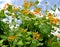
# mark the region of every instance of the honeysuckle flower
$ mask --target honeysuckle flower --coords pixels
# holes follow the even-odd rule
[[[16,15],[13,13],[11,14],[12,18],[16,18]]]
[[[23,5],[24,9],[26,6],[26,9],[29,5],[29,2],[28,4],[27,0],[24,0]]]
[[[47,14],[48,18],[54,17],[53,16],[53,14],[49,13]]]
[[[26,9],[27,10],[23,10],[23,14],[25,14],[25,15],[30,13],[30,10]]]
[[[58,38],[60,38],[60,33],[58,33],[57,31],[53,33],[50,34],[52,34]]]
[[[47,19],[49,19],[47,15],[46,18]]]
[[[13,12],[12,15],[15,15]]]
[[[17,36],[9,36],[8,39],[9,42],[13,41],[16,37]]]
[[[22,21],[21,20],[17,20],[16,23],[17,23],[16,26],[17,27],[21,25],[22,23]]]
[[[51,27],[55,29],[53,30],[57,30],[58,27],[53,26]]]
[[[16,19],[15,18],[15,21],[19,26],[22,22],[22,20],[18,19],[20,20]]]
[[[12,5],[12,9],[13,11],[21,9],[17,6],[13,5]]]
[[[6,21],[8,21],[7,17],[6,19],[5,17],[2,21],[6,23]]]
[[[16,27],[21,26],[18,24],[16,24]]]
[[[34,10],[35,14],[39,14],[41,16],[42,15],[40,11],[41,11],[42,8],[35,8]]]
[[[53,17],[51,18],[50,19],[50,23],[57,24],[58,23],[58,19],[54,17]]]
[[[29,7],[33,6],[34,5],[32,1],[29,2]]]
[[[3,9],[4,10],[6,10],[10,4],[8,3],[6,3]]]
[[[54,31],[50,33],[53,34],[54,36],[59,33]]]
[[[58,18],[55,18],[54,16],[54,23],[57,24],[58,22]]]
[[[4,11],[5,16],[8,16],[10,16],[6,14],[8,13],[9,14],[11,13],[7,10]]]
[[[20,27],[20,31],[25,32],[27,32],[27,29],[21,28]]]
[[[14,25],[9,25],[10,29],[13,29],[14,27]]]
[[[34,11],[34,9],[33,9],[29,11],[31,12],[30,13],[33,15],[35,15],[40,18],[40,17],[44,17],[43,16],[41,12],[38,13]]]
[[[5,17],[8,19],[9,23],[13,22],[12,21],[12,17],[10,16]]]
[[[54,11],[53,10],[49,10],[49,13],[54,14]]]
[[[42,18],[43,16],[42,14],[41,16],[38,14],[34,14],[37,16],[35,17]]]
[[[53,27],[55,31],[50,33],[52,34],[58,38],[60,38],[60,32],[59,34],[60,29],[58,27],[52,26],[52,29]]]
[[[50,23],[57,24],[58,22],[58,18],[56,17],[54,17],[54,15],[50,13],[47,14],[49,15],[47,15],[50,20]]]
[[[59,20],[60,18],[60,13],[57,8],[55,12],[53,10],[49,10],[50,13],[56,15],[54,16],[58,18]]]
[[[42,15],[41,12],[37,13],[38,12],[32,12],[30,13],[35,15],[36,14],[40,16]]]
[[[10,16],[5,16],[7,17],[2,20],[2,21],[9,24],[10,23],[12,22],[12,17]]]
[[[20,24],[23,22],[21,20],[17,20],[17,23]]]
[[[40,34],[37,32],[33,32],[33,38],[31,39],[35,39],[35,38],[39,40],[40,38]]]
[[[35,39],[36,37],[37,32],[33,32],[33,36],[32,39]]]
[[[36,37],[36,39],[40,39],[40,34],[37,34]]]
[[[60,38],[60,33],[56,34],[56,37],[59,38]]]

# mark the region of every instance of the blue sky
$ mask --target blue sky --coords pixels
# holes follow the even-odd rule
[[[50,8],[55,4],[58,6],[56,7],[60,7],[60,0],[43,0],[41,3],[41,5],[38,5],[46,8],[45,3],[46,2],[48,2],[48,10]]]
[[[49,9],[55,4],[58,6],[56,7],[60,7],[60,0],[39,0],[40,4],[39,3],[38,7],[42,7],[44,9]],[[23,0],[0,0],[0,8],[4,6],[3,5],[6,3],[9,3],[14,4],[18,6],[21,6],[23,2]],[[45,2],[48,2],[48,7],[46,7]],[[34,1],[36,0],[31,0]]]

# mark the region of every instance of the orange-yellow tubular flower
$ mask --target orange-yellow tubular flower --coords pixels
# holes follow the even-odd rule
[[[22,12],[25,14],[29,14],[30,12],[31,11],[27,9]]]
[[[50,17],[50,23],[57,24],[58,22],[58,18],[56,18],[52,17],[51,19]]]
[[[53,15],[50,13],[48,13],[48,18],[51,18]]]
[[[37,34],[36,37],[36,39],[40,39],[40,34]]]
[[[40,34],[37,33],[39,32],[33,32],[33,38],[31,39],[35,39],[35,38],[39,40],[40,38]]]
[[[58,18],[54,18],[54,24],[57,24],[58,22]]]
[[[23,7],[28,7],[29,5],[27,1],[28,0],[24,0],[23,5]]]
[[[41,16],[42,15],[40,11],[41,11],[42,8],[35,8],[34,11],[35,13]]]
[[[13,41],[16,37],[17,36],[9,36],[8,39],[9,42]]]
[[[8,3],[7,2],[3,8],[3,10],[6,10],[7,8],[10,4]]]
[[[29,2],[29,7],[33,6],[34,5],[32,1]]]

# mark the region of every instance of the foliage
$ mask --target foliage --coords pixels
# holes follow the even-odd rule
[[[60,40],[57,40],[57,36],[55,36],[51,34],[52,30],[55,31],[56,31],[53,27],[53,26],[58,28],[60,28],[59,26],[60,26],[59,22],[60,23],[59,19],[54,16],[54,14],[52,14],[49,12],[48,11],[45,17],[45,15],[41,13],[42,8],[38,8],[37,5],[39,2],[36,0],[35,2],[29,1],[31,2],[28,2],[25,0],[23,4],[22,8],[14,6],[15,5],[7,4],[5,5],[4,9],[1,9],[0,14],[0,46],[5,47],[57,47],[58,44],[58,47],[60,47],[59,43],[60,45]],[[31,12],[30,7],[31,7],[34,6],[35,7],[33,11],[34,12]],[[54,12],[56,8],[56,5],[54,5],[55,9],[54,7]],[[7,19],[5,22],[4,19]],[[12,19],[7,18],[9,17]],[[39,15],[39,17],[36,16]],[[14,25],[13,26],[13,27],[10,26]],[[7,6],[9,7],[6,7]],[[20,26],[17,26],[18,25]]]

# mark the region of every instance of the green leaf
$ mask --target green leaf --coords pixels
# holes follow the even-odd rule
[[[16,38],[13,42],[13,46],[16,46],[17,42],[17,40]]]
[[[0,18],[5,18],[4,10],[1,10],[0,13]]]
[[[45,35],[49,34],[52,28],[51,25],[45,24],[41,23],[43,24],[40,24],[39,29],[40,27],[40,32],[43,34],[47,34]]]
[[[60,8],[57,9],[60,11]]]
[[[26,40],[29,41],[31,40],[31,37],[27,37]]]
[[[26,44],[30,44],[32,42],[26,42]]]
[[[4,47],[8,47],[5,45],[1,46]]]
[[[7,9],[8,11],[12,12],[12,5],[9,5]]]
[[[51,47],[60,47],[60,41],[58,42],[53,42],[51,45]]]
[[[54,8],[56,8],[56,4],[55,3]]]
[[[23,46],[23,43],[21,39],[17,44],[17,45],[22,46]]]
[[[1,21],[0,22],[0,34],[4,34],[8,33],[9,29],[9,25],[8,24]]]
[[[45,2],[45,4],[48,4],[48,2]]]
[[[33,33],[31,32],[27,32],[28,35],[31,35]]]
[[[0,47],[2,45],[4,40],[0,40]]]
[[[32,41],[32,42],[30,46],[31,47],[37,47],[37,42],[36,44],[37,40],[35,39],[33,40]]]
[[[50,9],[54,11],[56,10],[56,3],[53,7],[53,8]]]
[[[34,24],[34,25],[38,25],[39,24],[37,20]]]
[[[35,2],[35,4],[38,4],[40,2],[37,0]]]
[[[38,43],[37,46],[42,46],[44,44],[42,43]]]

